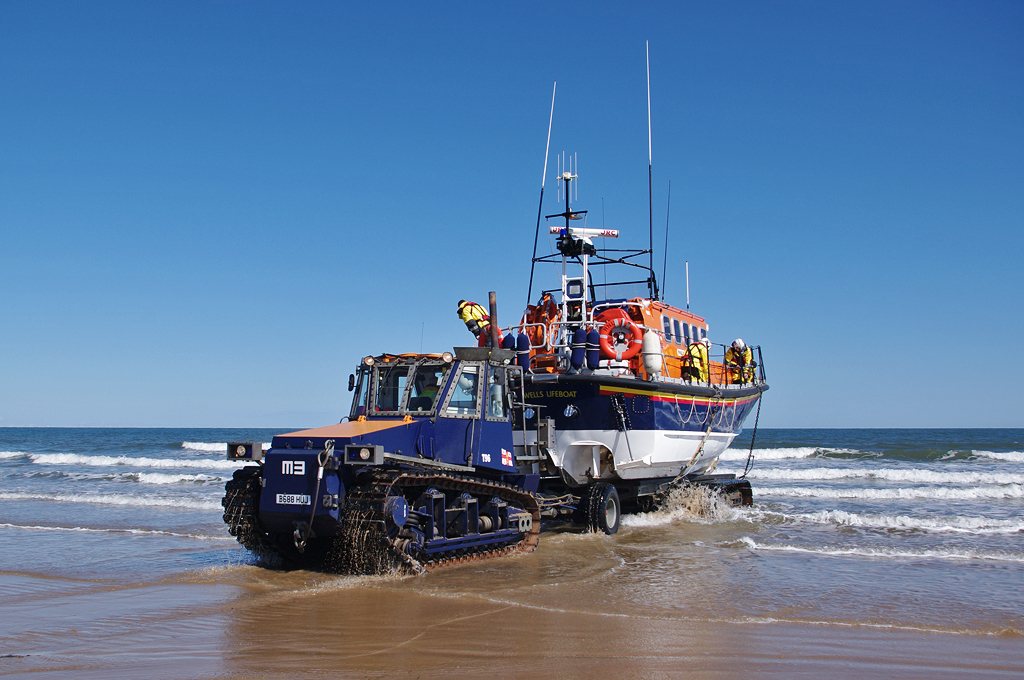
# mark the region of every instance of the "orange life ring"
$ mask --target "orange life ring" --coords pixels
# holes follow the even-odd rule
[[[612,318],[600,329],[600,348],[604,356],[618,360],[627,360],[635,356],[641,350],[643,333],[637,325],[627,318]],[[615,349],[618,342],[623,343],[627,346],[623,349]],[[626,339],[627,333],[632,335],[631,341]]]

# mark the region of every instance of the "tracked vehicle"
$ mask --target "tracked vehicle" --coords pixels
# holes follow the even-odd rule
[[[264,452],[258,443],[229,443],[227,457],[259,463],[239,469],[226,487],[224,519],[241,544],[270,561],[349,573],[377,573],[397,569],[420,571],[437,565],[533,549],[537,542],[543,505],[560,505],[536,496],[538,475],[523,474],[516,466],[512,438],[513,411],[521,408],[512,397],[513,386],[521,385],[521,372],[511,352],[502,349],[460,348],[453,353],[367,356],[349,380],[355,396],[348,422],[275,436],[270,449]]]

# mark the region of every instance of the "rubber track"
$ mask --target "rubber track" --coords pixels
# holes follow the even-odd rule
[[[373,547],[368,542],[378,542],[379,547],[389,550],[392,563],[401,565],[415,573],[423,573],[439,567],[476,561],[516,553],[528,553],[535,549],[539,541],[540,525],[540,509],[536,499],[532,494],[512,485],[430,470],[409,471],[389,470],[371,470],[367,474],[372,476],[346,495],[346,512],[342,522],[350,538],[343,538],[343,552],[349,552],[341,559],[347,571],[378,573],[388,570],[386,562],[366,555],[355,554]],[[383,526],[383,509],[386,498],[393,493],[396,483],[400,486],[432,487],[445,492],[468,493],[479,498],[494,496],[520,506],[532,515],[532,528],[519,543],[489,550],[469,552],[455,551],[450,555],[436,556],[424,563],[396,547],[397,541],[389,541],[381,530],[374,536],[366,537],[367,525]],[[357,527],[364,527],[364,532],[358,532]]]
[[[247,466],[235,471],[232,479],[226,483],[222,505],[225,510],[222,518],[228,525],[228,531],[244,547],[263,560],[278,563],[283,563],[288,561],[282,550],[267,534],[260,524],[258,517],[258,501],[261,491],[260,466]]]

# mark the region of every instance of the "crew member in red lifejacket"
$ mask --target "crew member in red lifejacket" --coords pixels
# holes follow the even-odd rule
[[[458,305],[457,312],[458,316],[466,323],[468,329],[477,337],[479,346],[491,346],[490,327],[490,318],[485,308],[478,303],[460,300]]]

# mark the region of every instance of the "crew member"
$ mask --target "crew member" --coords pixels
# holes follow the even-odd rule
[[[747,347],[742,339],[737,338],[727,350],[725,354],[725,362],[728,372],[730,384],[737,384],[752,383],[754,379],[754,369],[756,365],[752,358],[751,348]]]
[[[479,346],[490,346],[490,318],[485,308],[478,303],[460,300],[458,305],[457,312],[458,316],[466,323],[468,329],[477,337]]]
[[[687,347],[683,361],[682,377],[703,382],[708,382],[708,373],[710,340],[706,338],[694,342]]]

